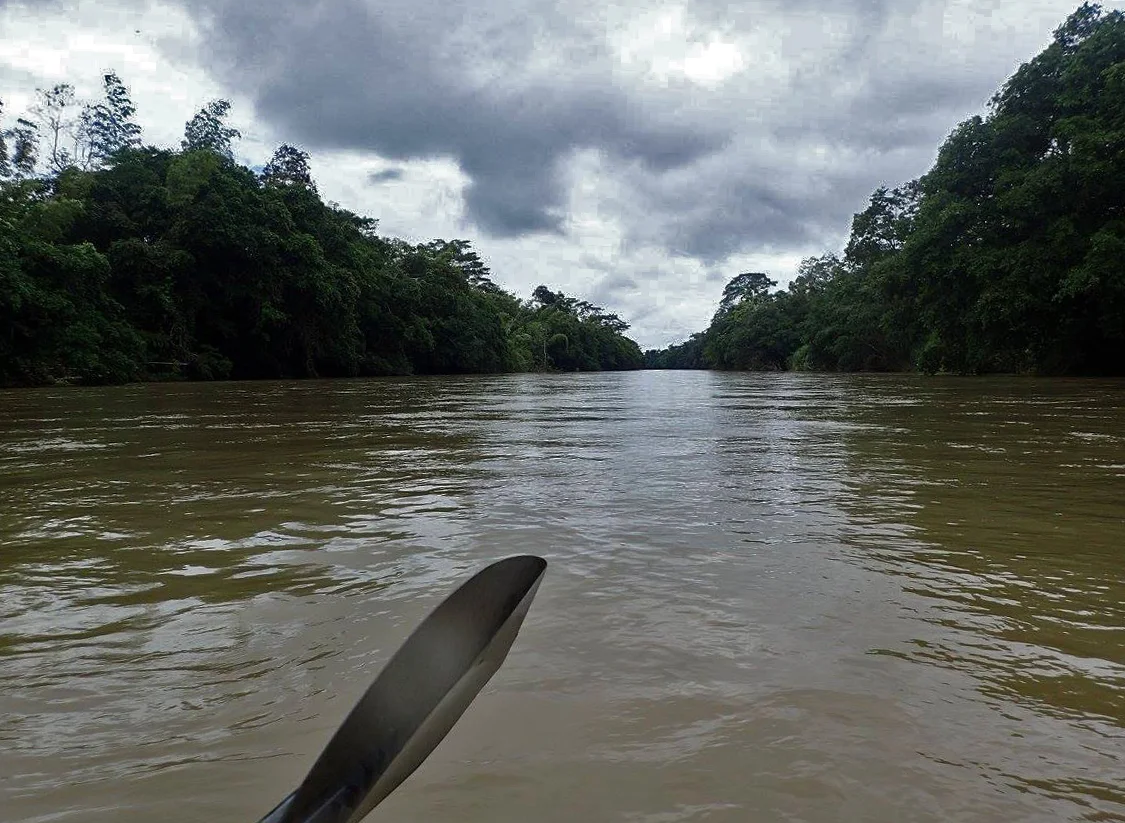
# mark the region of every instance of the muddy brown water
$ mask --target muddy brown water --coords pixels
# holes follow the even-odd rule
[[[998,821],[1125,820],[1125,381],[650,373],[168,385],[0,392],[0,821],[255,821],[295,785],[382,663],[433,605],[475,569],[509,553],[542,553],[552,564],[510,659],[438,750],[369,820],[465,823],[876,821]]]

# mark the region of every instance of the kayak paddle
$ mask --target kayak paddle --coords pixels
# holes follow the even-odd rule
[[[462,584],[427,617],[395,653],[331,739],[300,786],[258,823],[358,823],[421,764],[457,721],[486,682],[498,670],[513,643],[545,571],[546,561],[536,556],[515,556],[493,563]]]

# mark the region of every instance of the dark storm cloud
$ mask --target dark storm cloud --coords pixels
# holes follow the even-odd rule
[[[648,271],[642,271],[634,273],[621,272],[612,274],[600,279],[591,291],[591,300],[596,304],[608,307],[619,305],[639,289],[639,284],[647,279],[655,282],[660,272]]]
[[[403,178],[405,172],[400,168],[391,168],[375,172],[371,172],[368,176],[368,181],[373,184],[380,184],[386,182],[399,180]]]
[[[622,189],[611,217],[621,222],[627,243],[656,243],[669,251],[714,262],[736,251],[811,249],[838,236],[875,185],[898,182],[923,170],[941,137],[961,118],[980,106],[1008,68],[983,57],[970,67],[956,54],[946,54],[941,32],[911,29],[910,13],[929,14],[939,23],[946,4],[879,0],[767,0],[746,4],[698,0],[686,6],[691,20],[734,36],[768,29],[786,66],[781,72],[760,70],[751,50],[746,71],[715,89],[674,78],[660,85],[623,72],[607,38],[606,5],[588,0],[486,0],[470,5],[437,0],[340,0],[310,3],[296,0],[183,0],[204,26],[207,64],[234,87],[251,93],[259,113],[289,139],[316,148],[368,149],[394,161],[452,156],[468,179],[465,202],[468,217],[483,230],[500,238],[563,230],[569,192],[568,163],[580,150],[592,150],[601,158],[599,169]]]
[[[889,5],[852,3],[851,36],[839,39],[807,61],[794,60],[784,87],[763,107],[767,116],[758,117],[753,77],[725,93],[735,99],[744,98],[746,115],[722,154],[696,162],[690,174],[632,175],[629,185],[646,207],[629,221],[630,240],[636,245],[659,242],[671,252],[715,264],[736,251],[817,253],[834,248],[875,187],[900,185],[928,168],[940,143],[956,122],[982,107],[1013,64],[994,60],[992,65],[967,65],[960,55],[943,53],[949,45],[919,35],[916,42],[883,31],[890,25]],[[807,3],[795,6],[798,12],[815,7]],[[837,15],[850,4],[833,7]],[[901,14],[909,3],[896,7]]]
[[[569,42],[566,18],[545,4],[532,5],[524,15],[506,12],[494,18],[431,1],[366,6],[361,0],[314,4],[268,0],[188,0],[205,21],[211,61],[236,87],[250,88],[260,115],[311,147],[369,149],[396,160],[452,155],[470,180],[465,196],[469,216],[485,230],[500,237],[559,230],[565,205],[562,164],[575,148],[596,147],[659,171],[688,163],[723,144],[723,132],[640,107],[612,82],[606,56],[596,42]],[[577,59],[589,56],[595,63],[539,73],[534,63],[543,54],[533,46],[549,40]]]

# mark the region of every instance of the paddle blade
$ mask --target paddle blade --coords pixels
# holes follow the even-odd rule
[[[547,561],[535,556],[517,556],[496,562],[474,575],[435,609],[396,652],[337,731],[300,786],[259,823],[357,823],[416,769],[448,732],[486,682],[500,667],[515,639],[545,571]]]

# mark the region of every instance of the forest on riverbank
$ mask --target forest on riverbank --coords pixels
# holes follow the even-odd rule
[[[959,125],[941,147],[935,164],[924,176],[893,189],[878,188],[864,211],[855,215],[844,253],[804,259],[788,288],[778,292],[768,274],[748,271],[729,281],[709,328],[678,345],[645,353],[646,367],[757,370],[900,371],[975,373],[1125,374],[1125,14],[1085,3],[1056,30],[1052,42],[1042,53],[1020,67],[992,98],[987,116],[974,116]]]
[[[0,132],[0,385],[121,382],[158,379],[257,378],[640,368],[643,356],[618,315],[541,286],[525,301],[499,287],[469,242],[438,240],[416,245],[378,235],[376,221],[322,200],[310,172],[308,153],[283,144],[260,172],[235,163],[233,146],[239,132],[226,124],[230,103],[214,100],[188,121],[180,150],[144,146],[128,90],[116,74],[106,74],[102,101],[82,103],[67,83],[39,92],[35,107]]]

